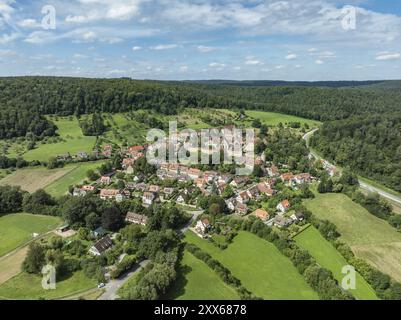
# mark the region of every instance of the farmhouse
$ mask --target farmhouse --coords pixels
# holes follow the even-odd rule
[[[202,219],[197,222],[195,228],[196,232],[202,235],[203,236],[209,230],[211,226],[209,220],[207,219]]]
[[[109,158],[112,156],[113,148],[111,145],[106,145],[103,147],[103,151],[102,153],[104,157]]]
[[[238,203],[235,208],[235,212],[238,214],[242,215],[246,215],[248,212],[248,206],[246,204]]]
[[[268,175],[271,177],[275,177],[279,176],[279,169],[274,165],[273,165],[267,169]]]
[[[110,237],[108,235],[106,236],[97,242],[90,248],[89,253],[95,256],[99,256],[101,255],[113,246],[113,243]]]
[[[242,176],[240,177],[235,177],[230,184],[232,187],[236,188],[240,188],[246,185],[249,181],[250,180],[249,177]]]
[[[295,175],[294,179],[296,183],[300,184],[307,183],[311,182],[312,178],[310,174],[308,173],[300,173],[302,174]]]
[[[100,179],[100,184],[105,185],[109,185],[111,182],[111,177],[109,176],[102,176]]]
[[[160,191],[160,187],[156,185],[151,185],[149,188],[149,192],[155,193],[159,193]]]
[[[274,225],[280,228],[284,228],[292,224],[292,219],[291,221],[282,216],[276,216],[274,219]]]
[[[140,225],[145,226],[146,226],[148,222],[148,218],[146,216],[131,212],[128,212],[126,217],[125,220],[126,222]]]
[[[103,200],[108,200],[115,199],[115,197],[119,194],[119,190],[115,189],[102,189],[100,192],[100,198]]]
[[[247,191],[245,191],[241,192],[238,196],[237,199],[236,199],[238,203],[243,204],[245,204],[249,202],[250,198],[250,197]]]
[[[265,221],[269,220],[270,216],[268,212],[262,209],[258,209],[252,213],[252,215],[258,218],[263,221]]]
[[[188,175],[191,179],[195,179],[201,177],[202,173],[202,171],[198,169],[194,168],[190,168],[188,171]]]
[[[142,197],[142,201],[144,205],[148,206],[152,205],[156,197],[154,193],[150,192],[144,192],[143,196]]]
[[[96,190],[96,188],[94,186],[86,185],[81,188],[81,189],[88,192],[92,192]]]
[[[281,177],[282,182],[288,186],[289,185],[291,185],[294,179],[294,177],[293,173],[284,173],[286,174],[282,174]]]
[[[86,196],[87,192],[85,190],[78,188],[74,188],[73,192],[73,196],[76,197],[82,197]]]
[[[287,211],[290,207],[290,202],[287,200],[285,200],[281,202],[277,205],[276,209],[283,213],[287,212]]]

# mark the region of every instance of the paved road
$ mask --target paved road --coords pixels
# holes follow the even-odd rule
[[[125,275],[118,279],[114,279],[109,281],[106,285],[104,289],[106,291],[97,299],[100,300],[115,300],[119,298],[117,294],[118,289],[122,287],[132,276],[147,265],[150,261],[151,260],[144,260],[133,268],[130,272],[126,273]]]
[[[397,203],[401,204],[401,197],[391,194],[383,190],[368,183],[360,181],[360,188],[371,192],[375,192],[377,193],[384,198],[388,199]],[[319,130],[320,129],[315,129],[303,136],[303,138],[307,143],[309,147],[309,139],[313,134]],[[311,150],[310,151],[310,152],[314,157],[318,159],[322,159],[318,154]]]

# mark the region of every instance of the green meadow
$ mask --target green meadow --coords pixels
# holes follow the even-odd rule
[[[322,236],[318,230],[311,226],[299,234],[294,239],[299,246],[309,252],[315,259],[319,265],[331,271],[337,281],[341,284],[342,280],[345,276],[342,272],[342,268],[348,264],[348,263],[335,247]],[[366,281],[357,272],[356,281],[356,289],[351,289],[350,292],[357,300],[373,300],[378,299],[374,291]]]
[[[36,215],[21,213],[16,214],[9,214],[0,217],[0,257],[20,246],[33,239],[33,233],[42,234],[55,229],[61,222],[60,218],[55,217]]]
[[[170,291],[166,299],[187,300],[238,300],[239,297],[235,290],[221,280],[216,273],[203,262],[195,257],[190,253],[186,251],[184,254],[178,273],[177,279]]]
[[[378,218],[343,194],[316,194],[316,199],[305,201],[305,206],[319,218],[328,220],[335,224],[342,236],[341,240],[348,244],[356,255],[365,260],[375,267],[383,272],[388,274],[398,281],[401,281],[401,275],[399,271],[401,267],[401,234],[384,220]]]
[[[96,141],[96,137],[87,137],[83,135],[77,119],[74,117],[69,118],[63,118],[51,119],[58,128],[58,133],[63,141],[58,141],[54,143],[39,143],[36,148],[27,152],[23,155],[24,159],[28,161],[37,160],[42,161],[46,161],[51,157],[68,153],[74,155],[80,152],[84,152],[91,153]]]
[[[0,299],[21,300],[34,300],[43,299],[48,300],[59,299],[75,293],[83,292],[96,287],[97,283],[96,281],[85,276],[81,270],[64,279],[56,280],[56,290],[44,290],[41,283],[43,278],[41,276],[24,273],[21,273],[1,285],[0,286]]]
[[[68,190],[69,186],[79,184],[83,182],[87,178],[87,174],[88,170],[92,170],[96,171],[96,169],[100,167],[103,161],[96,162],[90,162],[75,164],[73,169],[66,174],[49,185],[44,190],[55,197],[59,197],[64,195]]]
[[[244,232],[240,232],[233,242],[226,250],[221,250],[206,240],[201,239],[191,232],[187,232],[185,239],[187,242],[196,244],[199,247],[210,254],[217,260],[221,262],[224,266],[231,270],[232,274],[240,280],[243,286],[258,296],[268,300],[318,300],[318,295],[305,281],[293,265],[290,260],[281,254],[274,245],[250,233]]]

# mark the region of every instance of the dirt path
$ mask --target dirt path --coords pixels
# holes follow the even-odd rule
[[[1,258],[0,259],[0,285],[17,275],[21,272],[21,267],[24,260],[27,254],[28,248],[28,246],[26,246],[5,256]]]

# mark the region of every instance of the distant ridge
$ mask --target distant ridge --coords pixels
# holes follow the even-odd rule
[[[195,81],[183,81],[189,83],[229,86],[256,87],[268,87],[281,86],[324,87],[336,88],[345,87],[371,87],[392,88],[392,89],[401,87],[401,80],[378,80],[356,81],[292,81],[270,80],[247,80],[243,81],[225,80],[199,80]]]

